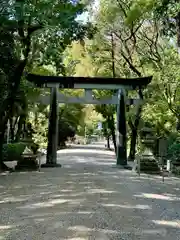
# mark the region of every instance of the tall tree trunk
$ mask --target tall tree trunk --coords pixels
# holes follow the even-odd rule
[[[107,135],[107,149],[110,149],[110,137],[111,136]]]
[[[4,171],[11,170],[11,169],[4,164],[3,159],[3,151],[4,137],[6,128],[6,124],[4,124],[4,128],[3,131],[0,132],[0,170]]]
[[[16,134],[16,138],[15,140],[17,143],[20,139],[23,127],[25,122],[26,117],[27,116],[23,114],[22,116],[21,114],[18,124],[18,129]]]
[[[14,140],[16,135],[17,130],[17,126],[18,128],[17,124],[20,117],[19,116],[17,117],[16,118],[14,122],[13,129],[14,127]]]
[[[14,140],[14,128],[13,121],[13,117],[11,117],[9,121],[10,121],[10,138],[13,142]]]
[[[115,128],[114,117],[112,116],[113,117],[108,116],[107,123],[108,121],[108,128],[110,129],[113,143],[115,152],[116,152],[116,137]]]
[[[138,107],[134,123],[134,125],[130,119],[129,122],[128,122],[131,129],[131,139],[130,150],[128,158],[128,160],[132,161],[135,160],[136,148],[138,133],[138,128],[141,117],[142,110],[142,106],[141,103]],[[139,90],[139,95],[141,100],[143,100],[143,95],[141,90]]]
[[[130,150],[128,158],[129,161],[133,161],[135,158],[136,150],[137,136],[138,136],[137,131],[134,127],[132,130],[131,128],[131,137],[130,146]]]
[[[177,35],[177,45],[179,49],[180,47],[180,13],[179,11],[176,17],[176,21]]]
[[[34,114],[35,114],[34,122],[36,129],[38,125],[38,114],[37,109]]]
[[[180,115],[179,118],[177,120],[177,124],[176,128],[178,132],[179,131],[180,133]]]
[[[104,137],[105,137],[107,141],[107,146],[106,144],[107,149],[110,149],[110,138],[108,130],[108,125],[107,120],[103,125]]]

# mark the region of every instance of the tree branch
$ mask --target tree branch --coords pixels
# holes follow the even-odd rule
[[[123,6],[122,0],[117,0],[117,2],[125,17],[127,17],[127,14],[124,7]]]
[[[129,67],[132,71],[138,75],[138,77],[142,77],[142,75],[140,71],[138,71],[138,70],[129,60],[125,55],[124,53],[121,53],[126,62],[128,63]]]

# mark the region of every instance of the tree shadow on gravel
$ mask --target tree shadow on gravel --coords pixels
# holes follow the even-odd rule
[[[162,240],[176,239],[180,232],[179,225],[177,224],[178,215],[174,215],[176,210],[179,209],[178,201],[174,200],[176,194],[168,195],[170,190],[166,189],[166,199],[156,199],[149,195],[153,193],[156,197],[163,194],[157,192],[162,190],[162,184],[154,180],[139,177],[131,172],[113,168],[111,167],[114,157],[108,154],[94,152],[85,154],[80,152],[72,153],[58,154],[59,160],[61,157],[64,165],[61,169],[46,169],[41,172],[23,173],[13,173],[6,176],[0,176],[1,182],[0,193],[0,239],[37,239],[41,240],[62,239],[80,240],[87,239],[111,239],[148,240],[153,238],[157,240]],[[81,158],[85,162],[78,162]],[[175,184],[172,188],[179,188]],[[70,168],[66,167],[69,164]]]

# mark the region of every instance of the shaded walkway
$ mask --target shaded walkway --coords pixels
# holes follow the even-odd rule
[[[136,174],[129,171],[112,168],[115,161],[113,152],[103,150],[99,144],[100,150],[96,147],[89,146],[86,148],[81,147],[64,150],[58,152],[58,158],[63,167],[55,169],[43,169],[42,172],[24,173],[12,173],[8,175],[0,175],[0,239],[27,239],[49,240],[60,239],[79,240],[90,239],[104,240],[108,239],[129,240],[145,239],[166,240],[171,239],[175,240],[179,239],[180,231],[180,180],[175,178],[167,179],[164,185],[161,181],[160,177],[151,177],[143,175],[139,178]]]

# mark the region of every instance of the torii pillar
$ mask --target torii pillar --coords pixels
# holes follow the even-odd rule
[[[127,141],[126,118],[126,111],[125,96],[124,89],[120,89],[118,92],[118,96],[117,115],[117,121],[116,138],[117,140],[116,144],[117,150],[116,148],[117,161],[117,165],[123,166],[127,166]]]
[[[57,87],[53,87],[52,89],[51,87],[51,95],[50,110],[49,117],[48,136],[48,142],[46,159],[46,163],[41,165],[41,167],[61,167],[61,164],[58,164],[57,161],[57,156],[58,138],[58,121],[59,117],[58,108],[57,95],[58,89]]]

